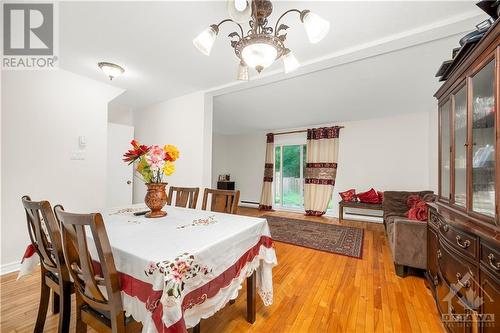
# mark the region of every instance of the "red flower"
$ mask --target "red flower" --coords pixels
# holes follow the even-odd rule
[[[149,147],[145,145],[140,145],[135,139],[131,141],[131,145],[133,146],[133,149],[128,150],[123,156],[123,161],[128,163],[131,164],[149,151],[150,147]]]

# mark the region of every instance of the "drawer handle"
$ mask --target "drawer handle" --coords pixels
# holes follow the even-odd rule
[[[442,253],[439,248],[437,251],[437,257],[439,260],[442,256]]]
[[[490,253],[488,256],[490,268],[491,266],[495,271],[500,271],[500,263],[498,263],[493,253]]]
[[[465,281],[467,282],[462,282],[462,275],[460,273],[456,273],[457,283],[460,287],[465,288],[469,288],[470,286],[471,285],[469,280]]]
[[[458,234],[456,237],[456,241],[457,245],[464,249],[467,249],[471,244],[469,240],[462,241],[461,237]]]
[[[448,232],[449,228],[450,227],[446,224],[443,224],[442,229],[446,232]]]

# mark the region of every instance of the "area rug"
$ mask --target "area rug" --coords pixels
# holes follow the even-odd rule
[[[323,223],[266,215],[262,217],[267,219],[273,240],[309,248],[351,257],[361,258],[362,254],[364,234],[364,230],[359,228]]]

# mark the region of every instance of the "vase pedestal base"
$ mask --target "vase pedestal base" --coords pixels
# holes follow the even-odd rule
[[[156,218],[163,217],[167,215],[167,212],[165,211],[161,211],[161,210],[159,211],[151,211],[145,214],[145,217],[150,218]]]

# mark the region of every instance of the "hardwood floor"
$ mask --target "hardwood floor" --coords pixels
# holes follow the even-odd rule
[[[344,221],[342,224],[365,228],[363,259],[357,259],[281,243],[275,244],[279,265],[273,270],[274,288],[274,305],[264,308],[259,298],[257,304],[257,321],[252,325],[246,322],[246,296],[244,287],[235,303],[227,306],[212,317],[201,322],[201,332],[206,333],[264,332],[296,332],[301,333],[324,332],[445,332],[439,319],[435,304],[422,278],[411,276],[402,279],[395,275],[391,254],[381,224]],[[38,273],[16,282],[16,274],[8,274],[0,278],[1,309],[0,332],[32,332],[37,312],[40,283]],[[264,213],[248,208],[240,208],[239,214],[254,216],[271,214],[295,218],[306,218],[301,214],[280,212]],[[44,332],[57,332],[57,315],[48,314]],[[338,223],[338,219],[330,218],[307,217],[308,220],[327,223]],[[71,331],[74,331],[74,315],[71,322]]]

